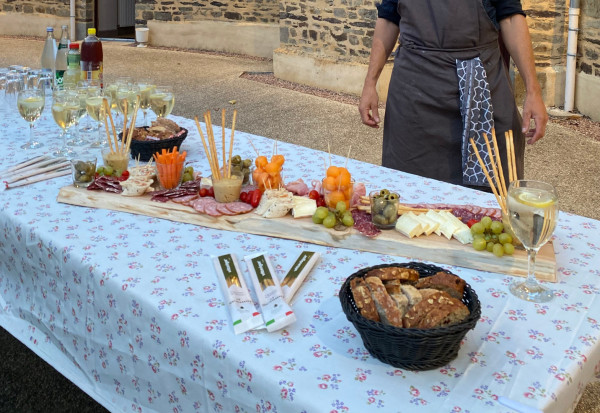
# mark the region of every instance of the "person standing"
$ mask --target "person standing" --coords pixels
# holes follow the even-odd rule
[[[536,76],[531,40],[520,0],[384,0],[379,6],[368,70],[359,104],[359,110],[363,124],[377,129],[380,123],[376,85],[382,70],[400,35],[400,46],[396,55],[388,93],[384,123],[382,164],[387,167],[460,185],[484,187],[487,183],[468,140],[473,137],[481,153],[484,147],[483,134],[496,130],[503,165],[507,164],[504,131],[513,130],[518,176],[522,178],[525,141],[531,145],[543,137],[548,118]],[[498,38],[500,34],[523,79],[526,90],[522,120],[517,108],[509,78],[498,45]]]

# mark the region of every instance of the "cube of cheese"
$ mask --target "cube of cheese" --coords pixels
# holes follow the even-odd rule
[[[421,235],[423,231],[421,224],[415,218],[410,216],[410,213],[407,213],[400,216],[397,221],[395,226],[396,230],[410,238]]]

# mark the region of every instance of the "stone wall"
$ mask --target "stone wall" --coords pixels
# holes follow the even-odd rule
[[[582,0],[581,3],[580,29],[578,41],[578,71],[600,78],[600,2],[597,0]]]
[[[331,58],[337,61],[357,62],[364,63],[368,61],[377,13],[375,6],[376,1],[370,0],[281,0],[279,4],[280,40],[280,48],[293,53],[304,53],[320,58]]]
[[[167,22],[181,22],[205,20],[228,22],[263,23],[278,23],[279,0],[202,0],[136,0],[136,24],[143,25],[152,20]]]

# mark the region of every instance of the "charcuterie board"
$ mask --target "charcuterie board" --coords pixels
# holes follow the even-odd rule
[[[126,212],[208,227],[223,230],[248,233],[295,240],[316,244],[399,256],[415,259],[430,260],[438,263],[525,277],[527,273],[527,256],[524,250],[516,249],[514,255],[499,258],[488,252],[475,251],[471,245],[464,245],[454,239],[450,240],[436,235],[424,236],[410,239],[394,230],[385,231],[375,239],[368,238],[351,228],[342,231],[338,231],[314,224],[310,218],[295,219],[289,215],[283,218],[267,219],[252,213],[230,216],[213,217],[198,213],[190,207],[171,202],[164,203],[152,201],[148,195],[140,197],[127,197],[102,191],[91,191],[71,186],[64,186],[59,193],[56,201],[68,204]],[[536,261],[536,271],[538,279],[553,282],[557,282],[555,256],[552,243],[548,243],[539,251]]]

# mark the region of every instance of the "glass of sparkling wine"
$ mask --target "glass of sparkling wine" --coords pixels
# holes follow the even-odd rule
[[[30,128],[29,141],[21,146],[22,149],[33,149],[45,146],[40,142],[35,140],[33,129],[35,121],[41,116],[45,103],[45,96],[43,90],[36,89],[20,90],[17,99],[17,104],[19,112],[22,118],[29,123]]]
[[[127,120],[131,119],[133,115],[136,99],[139,92],[139,87],[134,84],[128,84],[126,85],[120,85],[118,89],[116,94],[117,102],[117,109],[121,114],[125,114],[125,109],[127,114]]]
[[[167,117],[171,112],[173,108],[174,104],[174,95],[171,86],[156,86],[155,90],[151,93],[149,97],[150,101],[150,107],[157,117]]]
[[[140,93],[140,107],[143,113],[143,122],[142,126],[149,126],[147,122],[147,112],[150,107],[150,96],[154,91],[156,87],[150,79],[139,79],[137,83]]]
[[[91,118],[98,124],[98,135],[96,140],[90,143],[90,147],[104,147],[108,145],[108,142],[104,133],[103,135],[102,123],[107,115],[104,105],[104,99],[107,98],[108,110],[110,110],[111,104],[111,100],[109,95],[105,95],[100,88],[89,88],[86,100],[86,109]]]
[[[52,109],[52,114],[55,121],[62,130],[61,136],[63,141],[63,146],[52,154],[56,156],[71,156],[74,152],[67,144],[67,130],[71,127],[76,124],[80,114],[80,103],[79,98],[76,92],[71,90],[55,90],[53,94]]]
[[[552,291],[538,283],[535,277],[535,261],[537,252],[551,237],[555,228],[558,216],[558,200],[555,188],[550,184],[538,181],[526,180],[518,180],[511,183],[508,190],[507,205],[510,225],[515,235],[522,243],[528,254],[528,275],[525,281],[515,281],[509,286],[512,294],[522,299],[533,302],[545,302],[551,300],[554,296]]]

